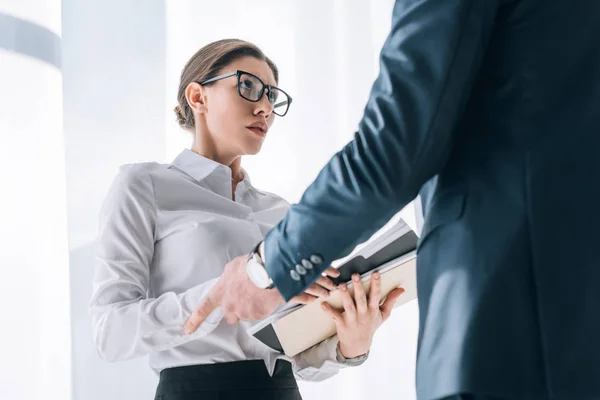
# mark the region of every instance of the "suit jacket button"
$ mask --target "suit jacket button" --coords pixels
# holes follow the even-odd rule
[[[313,264],[308,260],[307,259],[303,259],[302,262],[302,266],[307,269],[309,270],[313,268]]]
[[[298,272],[296,270],[292,270],[291,269],[290,274],[293,280],[298,281],[300,280],[300,276]]]
[[[318,265],[322,263],[323,261],[322,257],[320,255],[314,254],[310,256],[310,260],[313,264]]]
[[[301,265],[297,264],[296,267],[295,266],[297,272],[301,275],[305,275],[307,273],[307,269]]]

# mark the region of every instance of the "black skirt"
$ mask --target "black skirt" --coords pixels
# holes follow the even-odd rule
[[[280,400],[302,400],[289,361],[277,360],[273,377],[269,376],[265,364],[262,360],[251,360],[225,363],[169,368],[161,371],[160,378],[156,393],[155,400]]]

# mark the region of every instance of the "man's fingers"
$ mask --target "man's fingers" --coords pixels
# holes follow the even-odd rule
[[[285,304],[285,300],[281,294],[278,289],[274,288],[272,289],[268,289],[264,290],[266,293],[263,303],[266,305],[266,309],[268,310],[268,315],[275,311],[278,306]]]
[[[359,313],[365,313],[367,310],[367,303],[366,294],[359,274],[356,273],[352,275],[352,279],[354,291],[354,301],[356,305],[357,311]]]
[[[333,308],[327,303],[323,302],[321,305],[321,307],[327,314],[331,316],[334,321],[337,322],[342,320],[342,312]]]
[[[194,333],[198,328],[210,314],[210,313],[219,305],[212,301],[210,295],[205,298],[190,316],[186,322],[184,326],[184,333],[187,335]]]
[[[334,278],[338,277],[340,274],[340,272],[334,267],[329,267],[329,268],[325,270],[323,274]]]
[[[303,304],[307,304],[315,300],[317,297],[314,296],[308,293],[303,293],[290,299],[290,302],[294,303]]]
[[[190,316],[184,325],[184,333],[188,335],[194,333],[204,321],[220,304],[223,291],[222,283],[223,281],[222,276],[213,286],[207,295]]]
[[[396,288],[389,293],[386,297],[386,300],[380,308],[382,313],[382,318],[384,321],[388,319],[391,314],[394,305],[398,299],[405,291],[403,288]]]
[[[305,293],[312,295],[316,297],[327,297],[329,294],[329,290],[319,285],[315,284],[305,290]]]
[[[380,273],[376,272],[372,274],[371,284],[369,294],[368,306],[373,310],[377,310],[379,307],[379,303],[381,299],[381,286]]]
[[[315,283],[316,284],[331,291],[336,289],[336,285],[335,284],[330,278],[324,276],[320,276]]]

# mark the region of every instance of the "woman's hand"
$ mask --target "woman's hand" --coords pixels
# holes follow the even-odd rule
[[[344,310],[340,311],[334,309],[328,304],[323,302],[322,307],[333,319],[336,325],[339,342],[339,349],[344,358],[354,358],[365,354],[369,351],[375,331],[390,315],[396,301],[405,290],[397,287],[388,294],[384,303],[380,306],[381,296],[381,283],[379,273],[375,272],[372,276],[368,300],[360,278],[358,274],[353,274],[354,300],[350,294],[345,284],[340,284],[339,288]]]
[[[336,287],[332,280],[327,277],[338,277],[340,274],[338,270],[334,267],[330,267],[322,273],[322,276],[310,287],[306,289],[304,293],[290,299],[290,302],[294,303],[307,304],[319,297],[328,297],[330,292],[331,291],[336,289]]]

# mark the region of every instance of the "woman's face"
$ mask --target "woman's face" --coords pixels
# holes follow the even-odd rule
[[[236,75],[212,83],[203,87],[205,98],[205,106],[204,117],[208,132],[220,153],[232,156],[253,155],[259,152],[271,126],[274,121],[273,107],[269,102],[265,93],[258,102],[251,102],[241,97],[238,93]],[[223,74],[236,70],[248,72],[258,77],[266,85],[276,85],[274,75],[267,62],[250,56],[246,56],[233,62],[219,71],[217,75]]]

